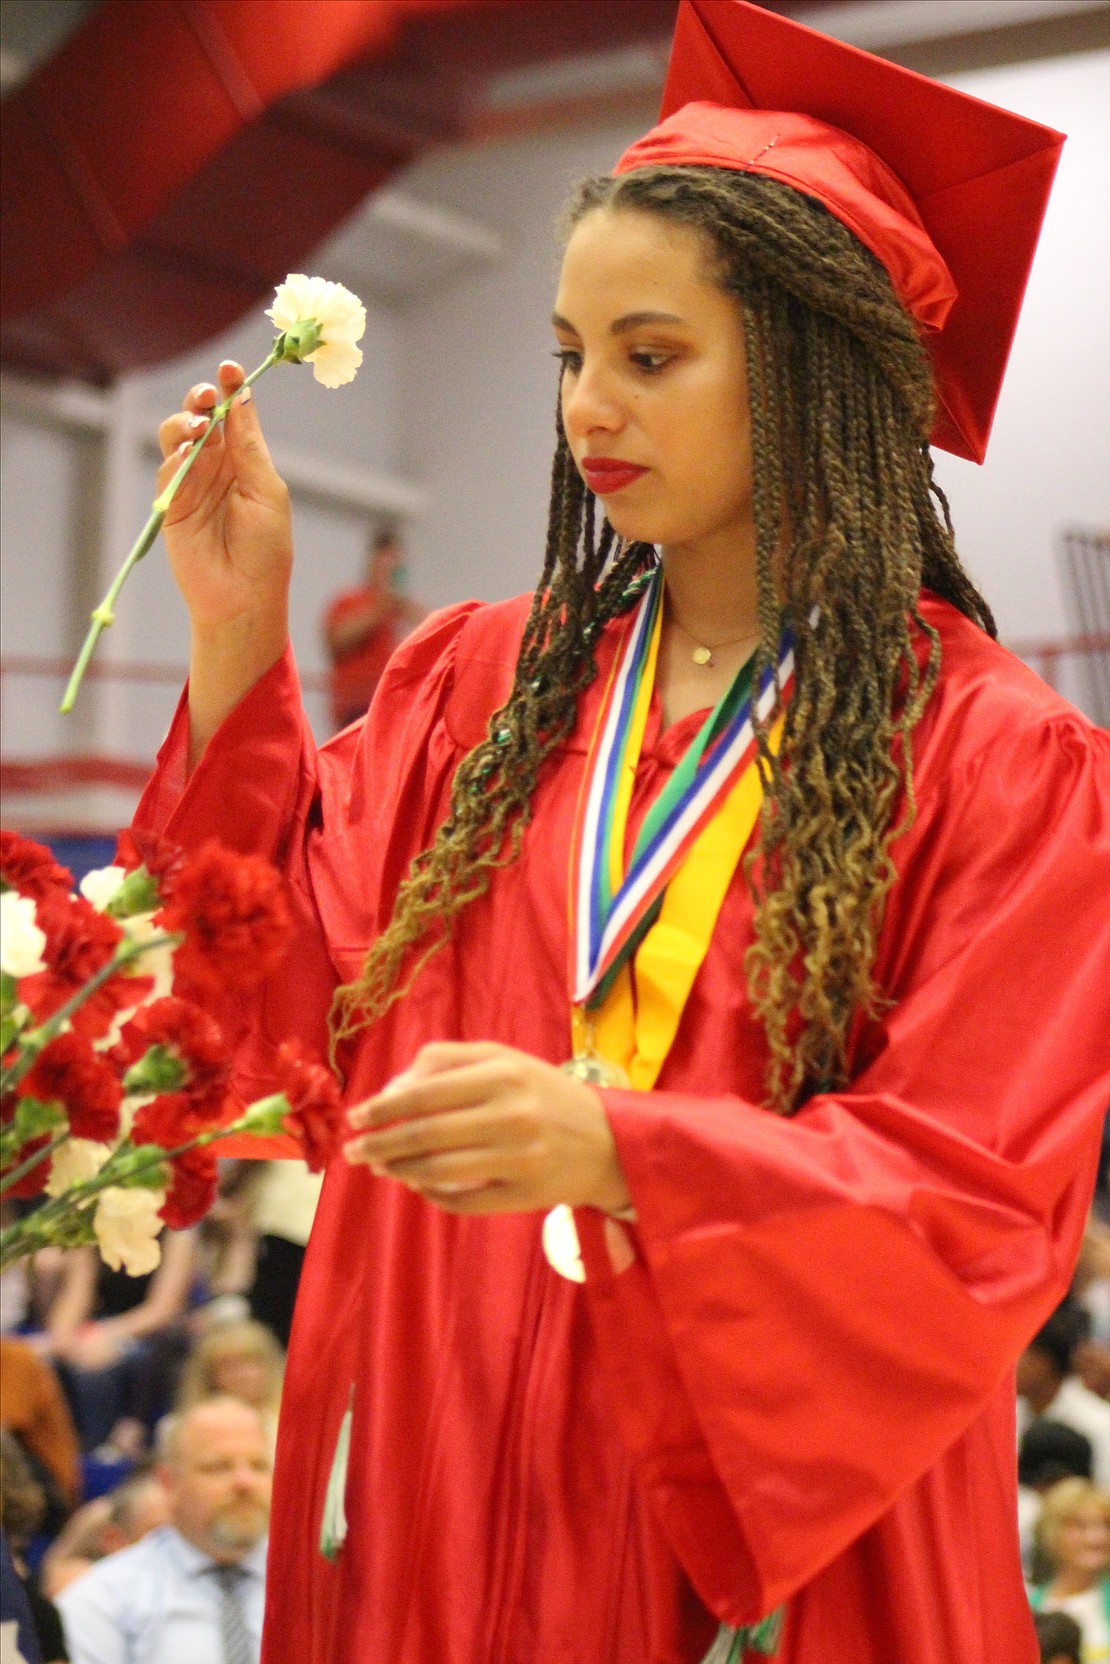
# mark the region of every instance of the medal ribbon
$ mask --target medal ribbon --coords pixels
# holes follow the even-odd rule
[[[572,867],[572,983],[574,1004],[591,1014],[598,1052],[627,1070],[634,1088],[646,1090],[654,1084],[674,1037],[690,988],[706,953],[719,910],[760,812],[762,788],[751,718],[751,667],[745,665],[710,715],[646,815],[625,873],[623,856],[628,812],[650,704],[662,619],[662,573],[658,573],[633,616],[610,677],[587,768],[587,782]],[[794,664],[789,640],[783,641],[777,676],[785,700]],[[764,716],[774,705],[775,677],[765,678],[758,705]],[[781,716],[768,736],[773,751],[781,739]],[[628,964],[635,958],[635,998]],[[576,1040],[586,1027],[579,1017]]]

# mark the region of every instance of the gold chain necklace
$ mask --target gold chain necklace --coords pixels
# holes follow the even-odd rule
[[[692,662],[700,667],[711,667],[715,665],[714,654],[725,648],[737,646],[750,642],[753,649],[759,643],[760,633],[758,629],[734,639],[718,643],[712,646],[698,641],[672,614],[670,623],[694,645],[691,652]]]

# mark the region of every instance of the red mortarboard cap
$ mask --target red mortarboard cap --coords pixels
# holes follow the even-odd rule
[[[903,303],[922,328],[933,362],[938,404],[931,443],[977,462],[983,458],[1053,177],[1064,140],[1057,132],[945,86],[741,0],[681,0],[659,126],[631,147],[616,166],[618,174],[651,164],[712,164],[779,178],[821,201],[882,261]]]

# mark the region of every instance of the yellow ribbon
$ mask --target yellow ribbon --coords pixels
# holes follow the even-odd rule
[[[591,1014],[594,1046],[599,1055],[623,1067],[636,1091],[653,1088],[676,1034],[695,977],[705,957],[724,898],[760,814],[764,787],[754,756],[711,821],[705,826],[667,886],[659,916],[636,951],[632,966],[622,966],[601,1008]],[[777,718],[767,740],[773,754],[779,749],[784,717]],[[613,846],[623,854],[623,837]]]

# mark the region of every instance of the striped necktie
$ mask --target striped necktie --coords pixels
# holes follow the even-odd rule
[[[242,1604],[241,1589],[248,1574],[239,1565],[215,1565],[212,1570],[219,1592],[219,1617],[223,1664],[258,1664],[259,1650],[248,1629]]]

